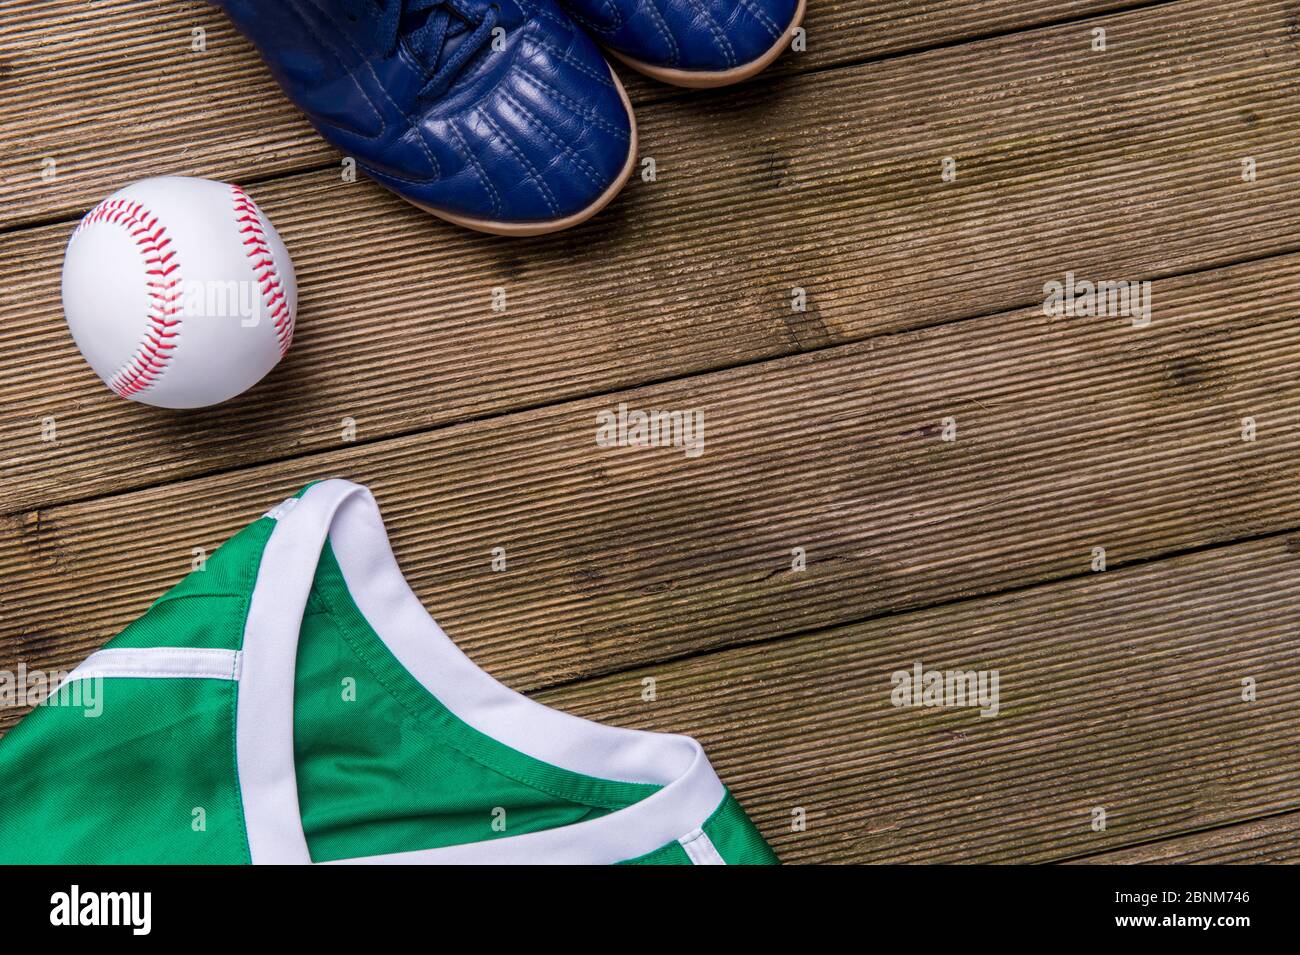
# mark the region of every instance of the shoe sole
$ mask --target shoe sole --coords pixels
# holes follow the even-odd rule
[[[684,70],[662,67],[636,60],[612,49],[607,51],[633,69],[661,82],[688,88],[716,88],[744,81],[759,73],[777,59],[790,42],[795,32],[802,22],[806,6],[806,0],[799,0],[792,22],[779,40],[768,50],[758,58],[740,66],[721,71]]]
[[[533,222],[516,222],[492,220],[463,216],[437,209],[410,199],[406,201],[439,218],[472,230],[496,235],[520,237],[541,235],[559,231],[578,225],[598,213],[616,197],[628,180],[635,164],[638,141],[636,120],[629,97],[614,70],[610,67],[610,74],[629,118],[629,146],[628,157],[618,176],[594,202],[578,212],[559,219]]]

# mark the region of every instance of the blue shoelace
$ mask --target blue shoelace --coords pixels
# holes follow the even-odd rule
[[[402,23],[418,20],[420,14],[427,14],[422,24],[405,34],[408,47],[421,61],[435,70],[421,90],[421,96],[438,96],[445,92],[460,71],[490,38],[498,19],[498,8],[494,3],[485,7],[481,18],[476,21],[467,4],[458,0],[347,0],[351,17],[360,16],[374,23],[382,49],[389,55],[395,52],[402,33]],[[448,39],[465,33],[471,31],[443,61],[444,49]]]

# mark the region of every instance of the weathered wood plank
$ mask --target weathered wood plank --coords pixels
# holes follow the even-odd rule
[[[1295,539],[1276,538],[1058,584],[649,668],[539,695],[542,700],[596,720],[695,734],[783,858],[791,862],[1038,862],[1300,806],[1300,639],[1300,560]],[[998,669],[1001,711],[988,719],[969,709],[897,708],[891,705],[891,675],[918,660],[931,669]],[[1294,855],[1293,820],[1282,838],[1275,823],[1252,824],[1259,840]],[[1243,703],[1241,680],[1257,679],[1258,700]],[[791,831],[796,807],[807,812],[807,832]],[[644,678],[654,678],[657,700],[641,701]],[[1092,829],[1095,808],[1105,809],[1105,831]]]
[[[0,202],[0,227],[73,215],[130,180],[163,173],[198,175],[243,181],[335,162],[335,155],[279,93],[255,52],[220,11],[208,3],[106,0],[92,4],[62,0],[35,3],[6,0],[0,6],[5,28],[0,40]],[[849,0],[815,0],[807,14],[808,52],[787,57],[773,74],[825,68],[846,62],[1076,18],[1132,5],[1116,0],[959,0],[955,2],[888,0],[867,5]],[[629,73],[632,96],[638,104],[675,95]],[[58,178],[47,182],[41,175],[45,159],[57,161]],[[202,31],[205,50],[194,50],[195,30]]]
[[[1072,860],[1069,864],[1293,864],[1300,861],[1300,813],[1288,813],[1147,844]]]
[[[456,637],[502,675],[533,687],[694,652],[1087,572],[1100,546],[1111,566],[1299,526],[1300,332],[1293,306],[1300,284],[1300,255],[1157,282],[1152,325],[1136,330],[1120,319],[1048,319],[1039,308],[951,324],[743,368],[87,502],[15,514],[0,530],[0,637],[15,653],[72,663],[133,617],[188,569],[194,546],[209,548],[309,480],[336,474],[371,484],[388,516],[397,552],[421,597]],[[618,405],[704,414],[706,445],[698,457],[676,448],[598,447],[597,418]],[[506,547],[509,571],[493,573],[489,554]],[[941,421],[956,417],[957,441],[942,441]],[[793,548],[805,549],[808,569],[791,571]],[[1256,420],[1257,441],[1241,440],[1245,416]]]
[[[342,186],[329,171],[282,179],[253,190],[281,229],[297,259],[303,291],[298,341],[288,359],[262,387],[221,409],[177,416],[119,401],[100,386],[76,353],[60,318],[57,267],[68,224],[0,236],[0,254],[14,276],[0,310],[0,454],[8,464],[0,510],[49,505],[338,446],[343,417],[353,418],[363,441],[747,362],[1041,301],[1043,283],[1067,272],[1108,280],[1175,273],[1300,247],[1300,76],[1286,4],[1190,2],[1108,17],[1111,52],[1091,55],[1088,31],[1077,24],[812,76],[642,111],[647,144],[660,163],[658,183],[634,183],[618,209],[580,230],[537,241],[505,242],[446,228],[369,184]],[[945,154],[960,158],[958,182],[942,183],[938,163]],[[1259,181],[1240,180],[1244,155],[1259,163]],[[47,415],[59,424],[59,442],[39,441]],[[791,311],[794,287],[807,289],[808,311]],[[507,290],[507,311],[491,311],[492,289]]]

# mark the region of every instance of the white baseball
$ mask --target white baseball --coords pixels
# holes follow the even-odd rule
[[[166,408],[197,408],[228,400],[258,383],[278,362],[292,342],[297,300],[295,275],[288,253],[268,219],[239,187],[196,177],[160,177],[143,180],[120,190],[91,210],[70,237],[64,261],[61,296],[69,329],[82,355],[111,389],[122,397]]]

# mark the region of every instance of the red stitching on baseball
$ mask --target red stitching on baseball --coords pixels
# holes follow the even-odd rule
[[[281,356],[285,354],[293,339],[295,318],[290,310],[259,213],[255,204],[239,186],[231,185],[236,220],[254,274],[260,284],[263,300],[273,319]]]
[[[85,216],[73,234],[73,239],[88,226],[100,222],[124,228],[141,251],[150,280],[146,284],[149,296],[148,323],[137,351],[108,381],[109,387],[121,397],[130,397],[153,386],[167,366],[176,343],[172,341],[178,334],[181,290],[175,251],[170,249],[171,240],[159,219],[136,200],[110,199],[101,203]]]

